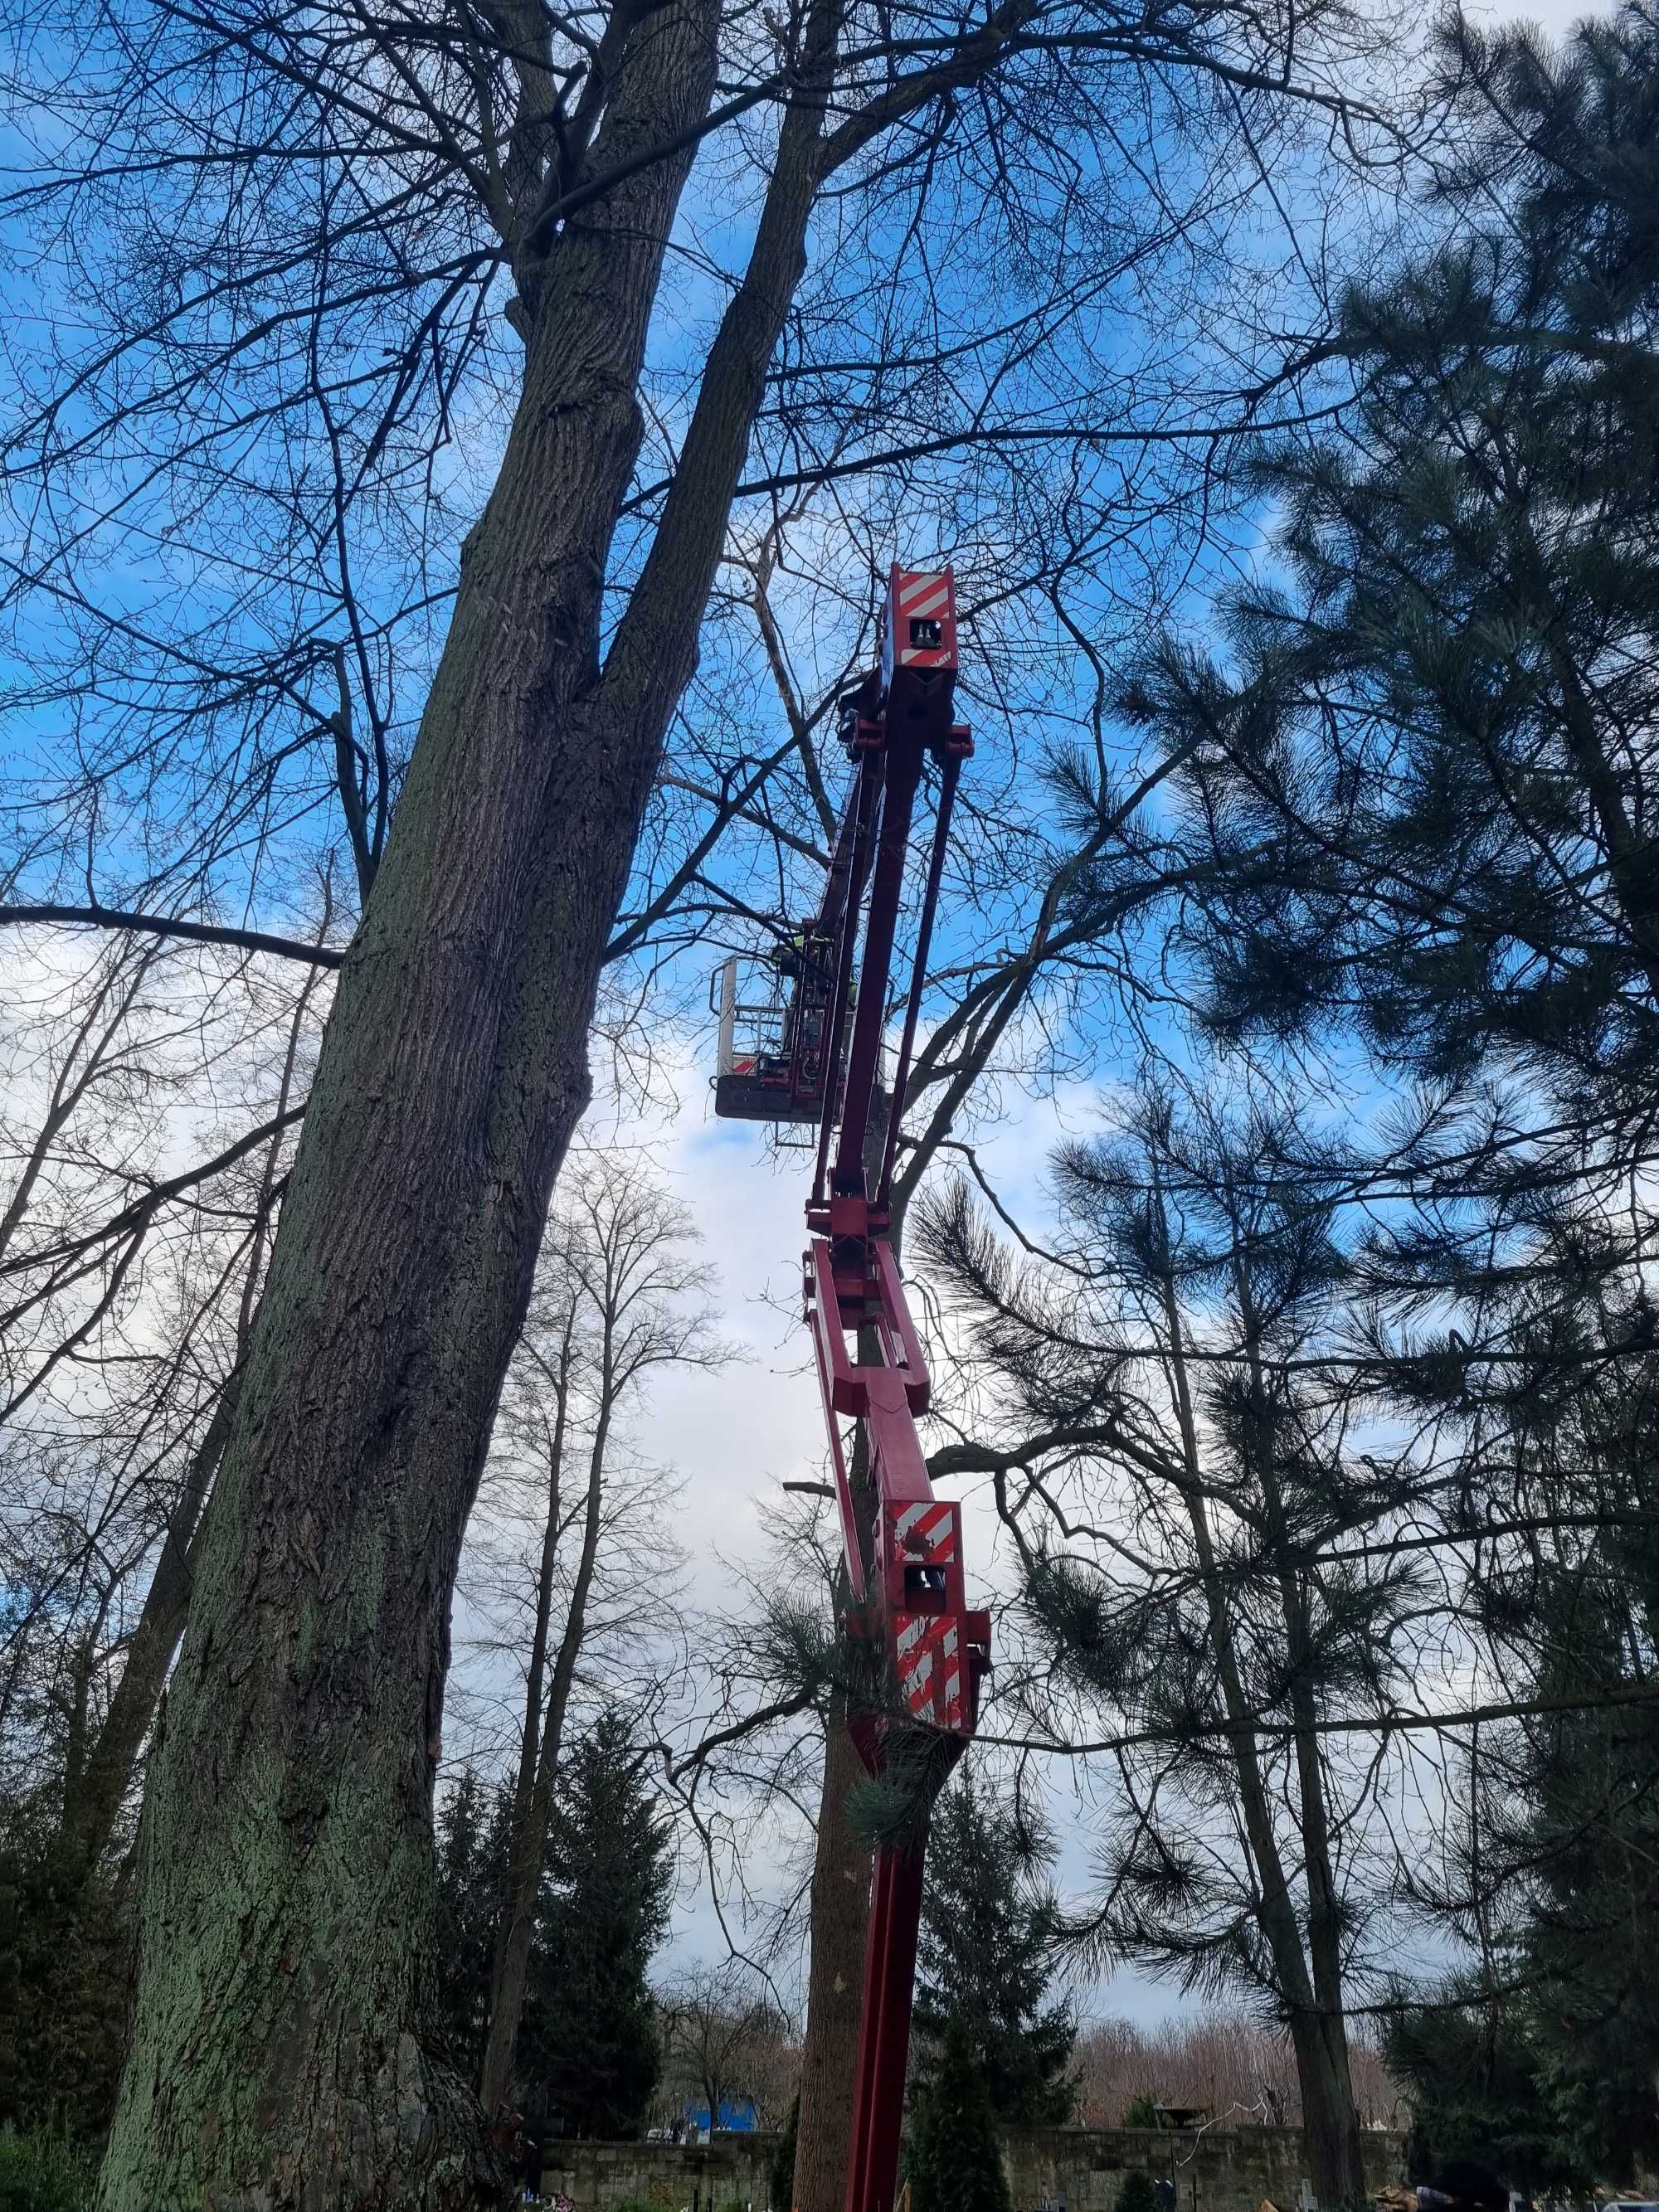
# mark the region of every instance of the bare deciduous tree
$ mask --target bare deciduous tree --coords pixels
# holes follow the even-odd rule
[[[760,2127],[779,2127],[786,2117],[799,2080],[799,2051],[792,2024],[770,1990],[754,1974],[730,1965],[690,1969],[678,1975],[661,1994],[659,2002],[665,2043],[665,2087],[678,2101],[695,2101],[708,2112],[711,2127],[721,2126],[723,2111],[744,2100],[752,2103]]]
[[[218,0],[187,18],[131,0],[17,46],[18,94],[46,112],[55,151],[12,203],[46,289],[98,265],[102,319],[82,343],[50,317],[8,441],[29,531],[14,604],[52,624],[40,699],[71,699],[69,773],[40,779],[5,872],[20,911],[225,944],[336,971],[336,994],[208,1516],[185,1644],[149,1777],[132,2051],[100,2188],[106,2210],[257,2193],[276,2203],[456,2205],[489,2171],[479,2116],[426,2028],[434,1920],[430,1826],[457,1559],[556,1176],[588,1096],[587,1042],[604,967],[699,887],[714,841],[755,811],[758,769],[728,762],[708,800],[658,781],[665,738],[690,689],[733,506],[858,474],[886,484],[942,536],[985,538],[986,629],[1010,582],[1087,568],[1095,589],[1147,503],[1207,496],[1214,454],[1270,395],[1158,331],[1134,367],[1101,319],[1164,253],[1173,271],[1203,270],[1194,225],[1243,196],[1290,115],[1348,113],[1358,20],[1346,12],[1018,0],[973,17],[814,1],[775,21],[704,0],[568,12],[441,0],[409,17],[341,0],[304,19]],[[699,149],[742,165],[755,216],[741,267],[717,259],[713,328],[665,326],[665,267],[696,267],[717,223],[685,191]],[[362,915],[344,950],[236,918],[285,919],[305,820],[350,852]],[[1035,460],[1077,483],[1017,564],[1006,549]],[[98,555],[153,545],[155,590],[142,617],[100,586]],[[684,830],[652,843],[666,791],[690,799]],[[481,514],[465,480],[494,474]]]
[[[675,1551],[667,1540],[661,1484],[640,1495],[617,1475],[618,1425],[665,1366],[717,1367],[731,1355],[709,1329],[707,1300],[712,1278],[694,1256],[696,1231],[684,1208],[653,1183],[633,1160],[589,1165],[562,1202],[543,1255],[543,1278],[514,1357],[496,1437],[518,1464],[539,1462],[541,1535],[507,1849],[507,1887],[493,1960],[489,2021],[479,2089],[485,2108],[493,2112],[511,2085],[559,1761],[578,1667],[591,1636],[602,1632],[647,1649],[658,1638]]]

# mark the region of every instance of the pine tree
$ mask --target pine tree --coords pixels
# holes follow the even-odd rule
[[[1443,2001],[1403,2009],[1391,2021],[1385,2042],[1389,2069],[1405,2088],[1413,2116],[1409,2159],[1413,2176],[1432,2184],[1448,2155],[1471,2157],[1490,2166],[1519,2188],[1553,2194],[1588,2191],[1596,2168],[1580,2166],[1562,2138],[1532,2029],[1536,2016],[1526,2004],[1474,2002],[1462,2008],[1447,2005]]]
[[[1529,1616],[1514,1643],[1540,1703],[1565,1706],[1542,1716],[1507,1747],[1516,1808],[1493,1838],[1501,1863],[1516,1869],[1522,1894],[1506,1963],[1523,1991],[1520,2009],[1564,2168],[1577,2179],[1629,2175],[1659,2155],[1659,2115],[1652,2087],[1659,2067],[1659,1998],[1650,1966],[1659,1941],[1659,1718],[1648,1698],[1659,1608],[1659,1426],[1646,1389],[1626,1405],[1616,1365],[1582,1392],[1565,1449],[1582,1474],[1595,1474],[1608,1525],[1574,1547],[1542,1546],[1520,1595]]]
[[[1607,1351],[1650,1358],[1652,1326],[1631,1277],[1653,1229],[1644,1196],[1622,1224],[1608,1209],[1621,1174],[1639,1164],[1659,1053],[1659,540],[1653,521],[1659,476],[1659,23],[1631,5],[1578,31],[1558,58],[1521,33],[1487,41],[1459,26],[1451,61],[1491,119],[1445,192],[1462,222],[1446,246],[1387,286],[1348,297],[1340,343],[1354,383],[1339,435],[1279,442],[1255,466],[1256,489],[1283,519],[1279,562],[1221,607],[1222,659],[1167,639],[1125,701],[1181,757],[1187,860],[1209,883],[1193,931],[1210,1024],[1226,1039],[1359,1041],[1404,1093],[1389,1142],[1392,1191],[1413,1209],[1380,1229],[1371,1283],[1397,1327],[1415,1323],[1412,1359],[1394,1358],[1393,1388],[1419,1406],[1576,1389],[1585,1370],[1584,1302],[1612,1297]],[[1466,1303],[1453,1331],[1443,1318],[1449,1297]],[[1486,1364],[1482,1323],[1504,1365]]]
[[[800,2097],[798,2091],[791,2104],[788,2117],[773,2154],[768,2176],[771,2212],[790,2212],[794,2202],[794,2179],[800,2112]]]
[[[1464,158],[1437,179],[1454,225],[1442,250],[1345,301],[1338,349],[1352,377],[1339,434],[1297,436],[1263,456],[1255,486],[1281,520],[1280,554],[1224,606],[1219,657],[1168,641],[1126,699],[1181,763],[1178,843],[1207,884],[1189,919],[1213,1031],[1257,1049],[1362,1047],[1398,1097],[1371,1158],[1350,1158],[1350,1188],[1386,1188],[1355,1275],[1350,1351],[1364,1390],[1426,1443],[1393,1469],[1394,1501],[1437,1532],[1448,1609],[1483,1633],[1502,1681],[1549,1709],[1482,1734],[1509,1802],[1479,1801],[1461,1891],[1407,1866],[1405,1893],[1483,1954],[1457,1985],[1468,2012],[1407,2019],[1426,2111],[1507,2130],[1534,2172],[1615,2175],[1652,2140],[1659,2020],[1640,1979],[1659,1931],[1651,1861],[1659,1738],[1638,1703],[1659,1662],[1651,1571],[1632,1547],[1658,1507],[1640,1417],[1659,1378],[1659,1328],[1647,1275],[1656,1237],[1650,1117],[1659,1070],[1659,18],[1628,4],[1552,48],[1525,31],[1486,38],[1459,20],[1446,30],[1448,76],[1472,121]],[[1316,1182],[1322,1164],[1305,1153],[1280,1174]]]
[[[510,1800],[503,1785],[490,1786],[469,1765],[439,1803],[436,1819],[436,1867],[441,1917],[438,2014],[459,2068],[475,2079],[488,2026],[492,1950],[501,1910]]]
[[[918,2086],[913,2095],[904,2169],[911,2188],[913,2212],[1013,2212],[1012,2196],[1002,2165],[994,2113],[985,2073],[961,2024],[953,2020],[945,2028],[939,2059],[930,2078]]]
[[[964,1187],[940,1192],[922,1212],[918,1239],[962,1321],[959,1369],[997,1415],[975,1448],[939,1455],[939,1472],[1000,1469],[1023,1535],[1024,1610],[1058,1701],[1083,1700],[1098,1733],[1127,1734],[1096,1855],[1101,1881],[1086,1936],[1152,1969],[1272,2010],[1295,2049],[1311,2182],[1324,2203],[1361,2196],[1365,2180],[1346,2023],[1349,1983],[1376,1904],[1342,1838],[1363,1809],[1369,1783],[1327,1747],[1326,1723],[1379,1727],[1400,1663],[1394,1635],[1414,1602],[1408,1573],[1358,1574],[1333,1552],[1386,1508],[1386,1485],[1352,1448],[1318,1366],[1345,1314],[1350,1263],[1318,1183],[1282,1171],[1303,1146],[1297,1129],[1253,1101],[1190,1094],[1181,1102],[1149,1086],[1117,1137],[1068,1146],[1054,1158],[1064,1267],[1050,1270],[1003,1249]]]
[[[1070,2118],[1075,2095],[1068,2070],[1076,2026],[1066,2003],[1043,2004],[1054,1977],[1059,1914],[1052,1895],[1032,1885],[1033,1865],[1042,1863],[1043,1841],[969,1776],[940,1796],[934,1811],[927,1852],[915,2013],[919,2066],[927,2072],[951,2029],[957,2031],[981,2069],[993,2112],[1005,2127],[1059,2124]]]
[[[662,2055],[647,1976],[647,1965],[666,1931],[672,1887],[669,1833],[660,1821],[624,1716],[606,1709],[574,1746],[559,1783],[520,2050],[520,2073],[570,2135],[624,2138],[638,2135],[661,2070]]]

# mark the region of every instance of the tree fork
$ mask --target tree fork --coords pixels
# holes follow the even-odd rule
[[[496,2185],[479,2108],[430,2030],[428,1993],[436,1937],[431,1825],[454,1571],[507,1354],[523,1317],[552,1182],[589,1091],[585,1045],[599,965],[654,761],[608,757],[577,733],[579,699],[594,686],[599,581],[640,437],[635,384],[689,152],[641,167],[558,242],[500,479],[465,551],[456,610],[383,862],[340,980],[206,1536],[183,1651],[153,1759],[141,1849],[141,1935],[132,2041],[98,2195],[101,2212],[450,2209]],[[714,0],[679,0],[642,27],[593,155],[597,162],[668,141],[707,108],[715,59]]]

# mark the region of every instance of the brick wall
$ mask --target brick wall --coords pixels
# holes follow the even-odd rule
[[[1004,2156],[1018,2212],[1112,2212],[1126,2172],[1135,2167],[1176,2181],[1180,2212],[1256,2212],[1265,2198],[1284,2212],[1295,2212],[1305,2165],[1299,2130],[1255,2126],[1238,2130],[1210,2129],[1199,2135],[1141,2130],[1052,2129],[1008,2139]],[[710,2147],[693,2148],[658,2143],[549,2142],[543,2191],[565,2190],[580,2212],[615,2212],[622,2205],[644,2205],[660,2212],[722,2212],[734,2204],[765,2212],[772,2136],[720,2134]],[[1368,2130],[1363,2137],[1368,2179],[1374,2189],[1404,2179],[1404,2138],[1396,2133]]]

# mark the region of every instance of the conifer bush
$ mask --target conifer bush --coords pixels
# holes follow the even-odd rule
[[[21,2132],[8,2125],[0,2125],[0,2212],[87,2212],[92,2198],[93,2175],[79,2154],[63,2136],[43,2126]]]
[[[1116,2196],[1114,2212],[1158,2212],[1157,2187],[1151,2175],[1142,2170],[1131,2170],[1126,2173]]]
[[[961,2027],[953,2021],[945,2027],[938,2064],[914,2096],[906,2169],[912,2192],[912,2212],[1013,2212],[1012,2200],[1003,2168],[994,2111],[985,2075]]]

